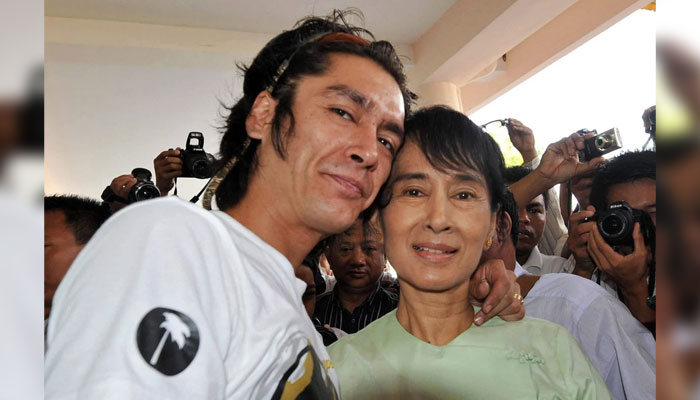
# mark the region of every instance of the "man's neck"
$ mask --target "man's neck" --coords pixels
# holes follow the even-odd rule
[[[397,320],[411,334],[421,340],[437,346],[446,345],[470,327],[474,318],[474,309],[468,301],[468,282],[461,286],[452,290],[448,293],[438,293],[421,291],[402,281],[400,288],[400,299],[396,314]]]
[[[275,196],[263,195],[254,195],[258,192],[264,192],[264,188],[259,187],[254,183],[255,179],[251,179],[251,184],[242,200],[236,205],[225,212],[251,231],[286,257],[293,266],[298,266],[311,249],[323,238],[323,234],[311,230],[302,224],[292,220],[290,213],[280,209],[279,202],[275,200]]]
[[[377,285],[363,288],[356,288],[348,287],[338,284],[336,286],[337,292],[341,306],[346,310],[351,313],[365,301],[373,292],[376,289]]]
[[[516,250],[516,258],[518,262],[521,266],[525,264],[534,250],[534,248],[529,251],[526,251]]]

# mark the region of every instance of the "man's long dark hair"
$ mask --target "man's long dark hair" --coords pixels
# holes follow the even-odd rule
[[[387,71],[396,81],[403,94],[405,111],[407,116],[415,96],[407,88],[402,64],[392,45],[385,41],[369,41],[369,45],[347,41],[317,42],[318,38],[324,34],[338,32],[374,39],[369,31],[346,23],[346,16],[359,13],[351,10],[345,12],[335,11],[327,18],[311,17],[301,20],[294,29],[282,33],[271,40],[258,54],[249,66],[238,66],[244,74],[243,96],[230,110],[221,140],[218,167],[222,167],[235,156],[238,160],[216,191],[216,201],[219,209],[226,210],[237,204],[245,194],[252,174],[256,167],[257,149],[260,141],[249,138],[245,124],[254,102],[260,92],[267,89],[277,101],[272,127],[272,143],[278,155],[284,159],[287,140],[294,130],[294,118],[292,107],[299,81],[304,77],[321,75],[327,70],[331,53],[351,54],[371,59]],[[283,126],[289,127],[282,133]]]

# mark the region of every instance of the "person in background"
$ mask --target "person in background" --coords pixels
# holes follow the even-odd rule
[[[55,196],[44,197],[44,319],[48,320],[51,310],[52,302],[56,291],[71,265],[79,253],[100,227],[110,216],[109,210],[99,202],[88,198],[76,196]]]
[[[385,269],[384,244],[382,232],[373,221],[360,217],[347,231],[328,238],[325,253],[337,282],[333,290],[318,297],[314,315],[322,324],[337,328],[347,333],[354,333],[396,308],[399,295],[382,287],[380,280]]]
[[[491,259],[501,259],[505,264],[506,268],[516,273],[524,298],[524,303],[529,317],[540,318],[556,323],[566,328],[579,344],[605,382],[616,400],[654,399],[656,391],[656,343],[651,333],[638,321],[621,302],[593,282],[572,274],[562,274],[530,275],[522,269],[515,257],[519,231],[518,210],[511,193],[507,191],[497,217],[497,227],[492,246],[483,252],[481,262]]]
[[[635,317],[654,332],[656,313],[647,301],[649,296],[650,274],[655,265],[655,236],[645,238],[642,232],[640,222],[636,222],[632,234],[633,246],[611,246],[602,237],[595,221],[587,222],[583,219],[593,217],[598,212],[606,210],[612,203],[624,201],[633,209],[641,211],[649,220],[649,229],[655,229],[656,221],[656,153],[653,151],[626,152],[610,160],[600,168],[593,182],[590,199],[590,204],[587,209],[571,215],[571,233],[569,239],[569,246],[575,258],[575,267],[573,273],[594,281],[625,303]]]
[[[518,241],[516,249],[517,260],[524,269],[532,274],[539,275],[562,272],[569,273],[573,270],[573,263],[562,257],[543,254],[538,250],[545,227],[546,216],[549,212],[546,205],[551,204],[548,191],[539,194],[521,206],[519,212],[519,222]],[[507,183],[511,184],[528,176],[532,171],[524,166],[506,168],[505,177]]]
[[[547,210],[545,222],[545,228],[538,247],[542,254],[560,256],[566,242],[568,232],[564,221],[559,203],[556,201],[557,197],[556,191],[552,187],[547,189],[545,198],[547,202],[545,206]],[[540,159],[535,146],[535,137],[531,129],[515,118],[508,118],[506,126],[510,140],[513,145],[519,152],[523,159],[523,166],[534,170],[539,165]]]

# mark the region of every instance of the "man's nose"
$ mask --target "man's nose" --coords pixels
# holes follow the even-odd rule
[[[378,147],[379,143],[377,139],[377,133],[376,128],[373,123],[364,125],[359,125],[351,138],[351,142],[347,150],[347,154],[349,158],[364,168],[372,171],[376,168],[378,160]]]
[[[519,220],[521,223],[525,223],[529,224],[530,222],[530,220],[526,209],[522,208],[524,209],[520,209],[519,214]]]
[[[356,247],[353,251],[351,260],[351,264],[354,266],[362,266],[366,265],[366,256],[362,249],[358,247]]]

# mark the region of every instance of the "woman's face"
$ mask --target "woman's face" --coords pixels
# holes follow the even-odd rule
[[[390,179],[392,196],[388,206],[381,211],[381,219],[385,235],[385,249],[387,258],[396,270],[402,285],[407,284],[421,291],[439,292],[468,287],[469,278],[476,268],[487,241],[493,234],[495,226],[495,213],[491,212],[488,190],[484,176],[479,172],[468,169],[446,173],[440,172],[430,164],[418,146],[412,142],[407,142],[397,158]]]

